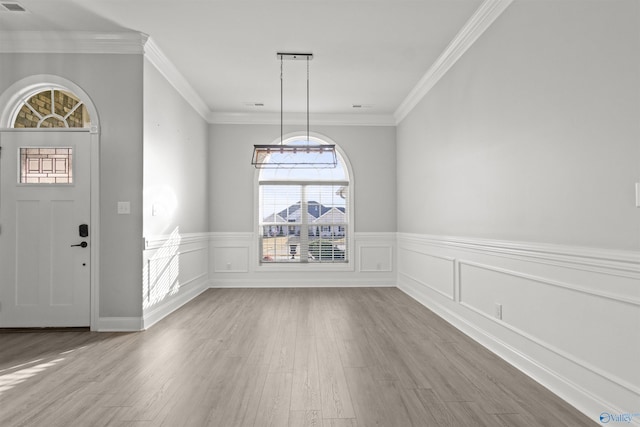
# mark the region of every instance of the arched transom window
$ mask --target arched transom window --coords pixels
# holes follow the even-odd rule
[[[84,103],[75,95],[67,91],[55,88],[50,88],[30,95],[23,100],[20,107],[16,111],[11,122],[13,128],[90,128],[90,118]]]
[[[50,86],[45,89],[40,88],[27,94],[17,103],[10,122],[12,128],[23,128],[27,129],[38,128],[90,128],[90,119],[87,109],[82,101],[77,96],[70,92],[57,87]],[[19,148],[19,183],[24,184],[70,184],[74,183],[73,171],[74,147],[26,146]]]
[[[348,170],[342,157],[338,152],[338,164],[336,168],[294,168],[286,167],[261,169],[258,182],[259,190],[258,214],[260,235],[259,251],[261,264],[280,263],[349,263],[350,203],[350,187]],[[290,145],[303,145],[308,143],[306,137],[288,138],[284,143]],[[313,138],[313,143],[327,143],[317,138]]]

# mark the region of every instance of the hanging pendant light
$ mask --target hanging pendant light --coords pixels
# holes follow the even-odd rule
[[[337,164],[335,145],[312,143],[309,137],[309,61],[314,58],[312,53],[276,53],[280,61],[280,124],[281,136],[279,144],[261,144],[255,145],[251,163],[257,168],[289,168],[293,169],[304,168],[335,168]],[[283,106],[283,64],[284,60],[306,60],[307,64],[306,95],[306,127],[307,131],[306,140],[302,143],[286,145],[283,140],[284,113]]]

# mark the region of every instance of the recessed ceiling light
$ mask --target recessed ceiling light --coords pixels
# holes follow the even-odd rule
[[[12,2],[2,2],[0,4],[2,7],[1,9],[0,7],[0,11],[15,12],[26,12],[26,9],[18,3]]]

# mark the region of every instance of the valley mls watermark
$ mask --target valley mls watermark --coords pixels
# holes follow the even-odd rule
[[[634,417],[640,417],[640,413],[618,413],[602,412],[599,416],[599,420],[602,424],[615,423],[631,423]]]

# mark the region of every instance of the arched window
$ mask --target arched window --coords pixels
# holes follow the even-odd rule
[[[259,193],[258,213],[259,231],[259,255],[261,264],[282,263],[349,263],[349,236],[351,231],[350,216],[350,179],[346,162],[338,150],[338,165],[334,168],[295,168],[285,167],[260,169],[258,181]],[[308,143],[305,136],[288,138],[282,142],[288,145],[303,145]],[[312,144],[327,144],[324,140],[311,136]]]
[[[29,95],[23,99],[20,106],[15,112],[11,121],[11,127],[16,128],[90,128],[90,117],[84,104],[77,96],[70,92],[60,89],[52,87]]]
[[[9,123],[11,128],[90,128],[92,124],[86,107],[79,97],[64,88],[53,85],[39,85],[30,91],[26,91],[17,98],[10,117]],[[70,184],[74,182],[73,169],[74,147],[29,146],[20,148],[19,182],[23,184]]]

